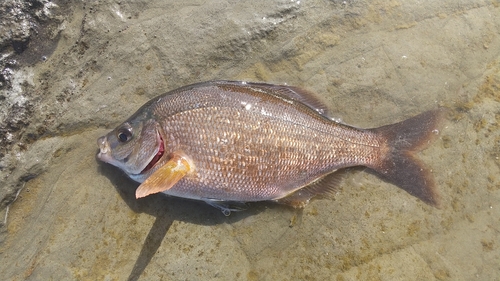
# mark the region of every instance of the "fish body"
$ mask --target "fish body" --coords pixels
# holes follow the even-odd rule
[[[295,206],[304,206],[314,195],[333,191],[328,179],[338,169],[355,166],[366,166],[382,178],[398,186],[427,203],[435,206],[439,206],[439,197],[430,172],[411,154],[427,145],[435,135],[442,117],[442,110],[430,111],[396,124],[373,129],[360,129],[336,122],[329,118],[324,107],[312,94],[295,87],[258,83],[231,81],[212,81],[182,87],[162,95],[148,102],[127,120],[105,136],[98,139],[99,152],[98,158],[121,169],[133,180],[142,183],[136,191],[137,198],[160,192],[174,196],[205,201],[213,205],[226,202],[278,201]]]

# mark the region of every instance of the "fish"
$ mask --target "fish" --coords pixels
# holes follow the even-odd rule
[[[148,101],[129,118],[107,134],[97,139],[98,151],[97,158],[120,169],[129,177],[140,184],[135,193],[137,199],[159,192],[172,196],[203,201],[219,209],[226,215],[246,208],[246,203],[258,201],[272,201],[303,209],[314,196],[334,194],[338,189],[339,171],[349,167],[362,166],[380,178],[400,188],[429,205],[439,208],[442,202],[431,171],[414,155],[430,145],[439,134],[446,109],[440,108],[431,110],[397,123],[376,128],[364,129],[344,124],[331,117],[327,106],[311,92],[292,86],[252,82],[219,80],[197,83],[173,90]]]

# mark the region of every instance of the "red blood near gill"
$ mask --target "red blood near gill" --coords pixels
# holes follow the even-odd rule
[[[164,152],[164,142],[161,136],[161,135],[159,136],[160,140],[159,149],[157,153],[150,162],[143,170],[141,173],[144,173],[151,169],[160,159],[163,156]]]

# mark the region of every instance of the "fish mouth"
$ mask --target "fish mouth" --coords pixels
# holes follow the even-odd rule
[[[107,140],[106,136],[102,136],[97,140],[97,144],[99,148],[99,152],[97,156],[99,160],[100,160],[106,163],[112,163],[113,161],[112,157],[109,154],[110,150],[109,144],[107,141]]]
[[[157,137],[159,144],[158,151],[152,159],[148,164],[141,172],[140,174],[143,174],[150,170],[150,169],[156,165],[162,157],[164,154],[165,149],[164,145],[164,141],[159,132],[157,132]]]

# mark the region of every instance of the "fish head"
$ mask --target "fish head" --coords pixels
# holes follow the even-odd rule
[[[98,138],[97,143],[100,151],[97,156],[101,161],[108,163],[117,167],[124,171],[129,177],[138,182],[142,182],[154,171],[151,171],[153,167],[162,157],[165,149],[163,139],[160,134],[157,122],[152,119],[146,120],[133,120],[128,120],[106,135]]]

